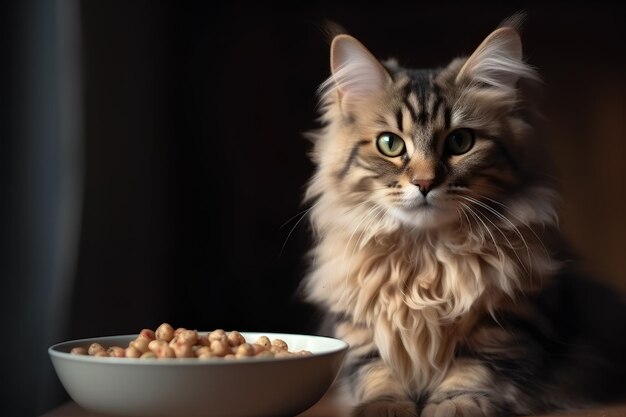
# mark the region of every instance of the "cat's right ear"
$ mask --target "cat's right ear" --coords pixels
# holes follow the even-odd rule
[[[349,35],[341,34],[334,37],[332,41],[330,56],[331,75],[329,87],[337,93],[343,111],[355,104],[374,98],[383,92],[385,87],[391,80],[389,73],[375,57],[357,40]]]

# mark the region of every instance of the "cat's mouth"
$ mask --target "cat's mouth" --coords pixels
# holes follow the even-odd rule
[[[426,217],[430,218],[437,217],[442,210],[442,208],[432,199],[420,198],[418,199],[412,199],[408,201],[405,201],[401,208],[400,212],[401,211],[411,218],[422,217]]]
[[[403,206],[403,208],[410,211],[415,210],[432,210],[438,208],[438,204],[436,203],[435,198],[429,195],[423,196],[419,195],[411,198],[405,199]]]
[[[414,195],[406,196],[401,203],[396,209],[391,211],[394,216],[405,224],[427,229],[440,226],[453,221],[456,217],[456,211],[448,204],[443,196],[435,192],[432,192],[427,195]]]
[[[409,202],[405,205],[406,209],[413,210],[430,210],[435,208],[435,205],[430,201],[426,199],[421,199],[419,200],[413,200]]]
[[[417,187],[411,187],[404,190],[403,198],[400,201],[401,209],[410,213],[417,213],[430,212],[445,208],[441,206],[443,194],[442,194],[440,189],[435,189],[423,194]]]

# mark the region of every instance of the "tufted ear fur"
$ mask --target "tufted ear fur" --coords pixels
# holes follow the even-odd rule
[[[351,36],[344,34],[334,37],[332,42],[330,55],[331,77],[328,81],[328,86],[338,94],[339,102],[343,109],[354,104],[368,100],[380,94],[391,80],[387,71],[377,59],[357,40]]]
[[[518,31],[512,27],[505,26],[495,30],[487,37],[467,60],[461,69],[456,79],[457,84],[464,80],[472,82],[485,84],[503,90],[510,91],[516,89],[517,83],[520,78],[537,79],[535,71],[522,60],[522,44]]]

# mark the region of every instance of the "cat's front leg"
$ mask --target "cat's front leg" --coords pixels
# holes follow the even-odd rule
[[[351,417],[418,417],[416,405],[408,396],[398,379],[380,357],[378,350],[373,340],[373,334],[370,328],[353,323],[348,320],[340,320],[335,326],[335,335],[349,343],[350,347],[343,370],[342,380],[344,387],[345,400],[352,405]]]
[[[533,390],[533,386],[538,384],[532,382],[532,375],[537,373],[533,370],[530,361],[519,358],[507,357],[503,356],[496,359],[487,360],[467,357],[456,358],[446,375],[441,384],[432,391],[421,413],[421,417],[492,417],[533,414],[540,411],[538,393]],[[499,371],[494,370],[496,365],[500,366]],[[520,381],[525,381],[523,390]]]
[[[493,376],[490,370],[478,361],[459,359],[453,364],[442,383],[432,393],[422,411],[421,417],[493,417],[499,415],[495,399],[498,394],[494,391]]]
[[[421,416],[424,417],[484,417],[494,416],[493,405],[490,400],[485,397],[480,393],[468,393],[453,396],[440,402],[432,402],[426,405],[423,410]]]
[[[388,366],[380,358],[365,365],[361,366],[352,377],[352,388],[359,404],[352,410],[351,417],[417,417],[418,414],[415,402],[408,397]]]

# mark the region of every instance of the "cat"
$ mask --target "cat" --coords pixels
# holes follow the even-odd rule
[[[535,124],[531,90],[542,82],[536,70],[523,60],[519,16],[513,16],[492,31],[469,57],[453,59],[446,67],[428,70],[403,68],[395,60],[379,61],[361,42],[344,32],[333,36],[330,51],[331,76],[320,86],[320,128],[309,133],[315,170],[307,185],[305,198],[315,239],[302,289],[307,300],[325,312],[325,323],[319,332],[348,341],[350,348],[335,389],[354,417],[459,417],[524,415],[586,407],[598,402],[624,399],[626,374],[624,363],[624,300],[619,294],[588,279],[558,228],[557,193],[547,156]]]

